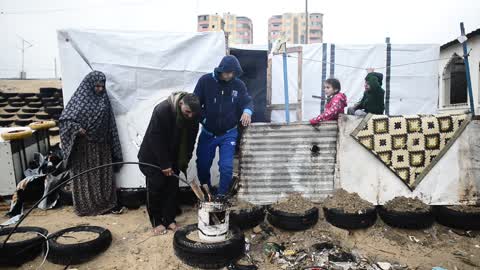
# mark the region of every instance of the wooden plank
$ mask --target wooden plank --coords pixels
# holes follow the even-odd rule
[[[285,104],[270,104],[272,105],[267,105],[267,111],[268,109],[271,113],[272,110],[285,110]],[[289,108],[293,110],[297,110],[300,107],[299,104],[295,103],[290,103],[289,106]]]
[[[298,47],[291,47],[287,48],[287,54],[294,53],[302,52],[302,47],[300,46],[296,46]],[[283,54],[282,50],[277,52],[273,52],[273,55],[279,55]]]

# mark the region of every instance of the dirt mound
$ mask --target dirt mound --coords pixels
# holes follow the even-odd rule
[[[480,206],[474,206],[458,205],[454,205],[452,206],[448,206],[446,207],[452,210],[461,212],[466,213],[479,213],[480,215]]]
[[[63,244],[74,244],[86,242],[90,241],[97,238],[99,235],[98,233],[82,231],[83,232],[68,232],[57,238],[57,242]]]
[[[38,234],[34,232],[16,232],[12,234],[13,235],[9,238],[8,242],[16,242],[23,241],[27,240],[32,239],[38,236]],[[4,236],[0,236],[0,243],[3,243],[7,237],[7,235],[2,235]]]
[[[426,212],[430,211],[430,206],[422,202],[420,199],[416,198],[409,198],[401,196],[402,197],[397,197],[392,200],[388,201],[384,206],[387,210],[391,211],[406,212]]]
[[[357,193],[350,193],[343,189],[337,189],[333,194],[333,195],[327,198],[324,203],[324,206],[330,209],[342,209],[346,213],[358,213],[358,212],[373,208],[374,206],[373,204],[367,201],[362,199]]]
[[[283,199],[276,203],[272,205],[274,209],[290,213],[295,213],[300,214],[304,213],[309,210],[315,206],[312,202],[304,198],[303,198],[301,194],[294,194],[292,195],[291,195],[285,199]]]
[[[232,200],[232,205],[230,209],[233,211],[236,210],[251,209],[256,207],[256,205],[249,203],[249,202],[237,199],[233,201]]]

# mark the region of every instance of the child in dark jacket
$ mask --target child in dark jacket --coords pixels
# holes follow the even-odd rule
[[[373,68],[370,69],[368,69],[368,73],[365,79],[365,91],[363,96],[361,100],[352,107],[348,108],[348,114],[355,115],[365,115],[369,113],[376,114],[383,114],[385,109],[384,104],[384,98],[385,92],[382,87],[383,74],[375,72]]]
[[[347,100],[346,95],[340,92],[341,86],[339,80],[332,78],[325,80],[324,87],[327,98],[327,104],[323,113],[316,117],[310,120],[311,125],[317,125],[324,121],[337,120],[339,115],[340,114],[344,113],[344,109],[347,105]]]

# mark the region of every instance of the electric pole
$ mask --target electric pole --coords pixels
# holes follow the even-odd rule
[[[25,50],[33,46],[33,44],[29,42],[22,37],[18,35],[17,35],[22,41],[22,47],[18,49],[20,49],[22,53],[22,67],[20,75],[20,79],[26,79],[26,73],[24,67],[24,62],[25,56],[24,58],[25,52]]]

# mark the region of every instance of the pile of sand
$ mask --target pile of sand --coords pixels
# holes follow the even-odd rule
[[[38,234],[34,232],[14,232],[10,238],[9,237],[8,243],[13,242],[18,242],[27,240],[32,239],[38,236]],[[8,235],[9,234],[0,236],[0,243],[3,243],[7,237]]]
[[[324,206],[329,209],[336,209],[343,210],[344,213],[355,213],[364,212],[365,210],[374,208],[374,205],[367,201],[362,199],[357,193],[350,193],[343,189],[337,189],[333,194],[333,195],[327,198],[324,203]]]
[[[452,206],[448,206],[446,207],[452,210],[461,212],[466,213],[476,213],[480,214],[480,206],[474,206],[458,205],[454,205]]]
[[[274,209],[290,213],[294,213],[301,214],[315,207],[315,205],[310,201],[302,197],[301,194],[294,194],[272,205]]]
[[[388,201],[384,206],[388,211],[409,212],[415,212],[419,213],[424,212],[429,212],[430,210],[430,206],[422,202],[420,199],[416,198],[409,198],[401,196],[402,197],[397,197],[392,200]]]

